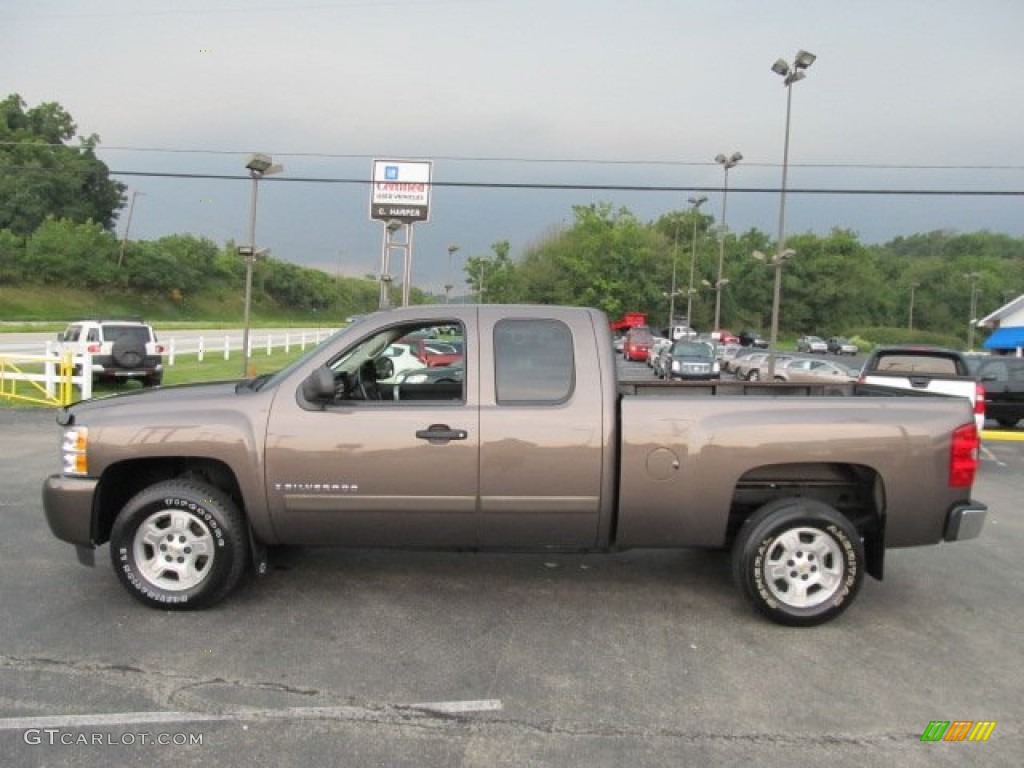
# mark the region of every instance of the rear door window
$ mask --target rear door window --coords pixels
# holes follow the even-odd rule
[[[497,322],[494,333],[496,399],[499,405],[534,404],[557,404],[567,401],[573,392],[575,366],[571,333],[568,327],[560,321],[545,319],[508,319]]]

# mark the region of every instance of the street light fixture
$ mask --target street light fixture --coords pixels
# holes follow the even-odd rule
[[[716,162],[723,166],[724,178],[722,205],[722,217],[720,225],[718,269],[716,283],[716,300],[714,324],[714,330],[720,329],[722,288],[728,281],[723,281],[725,242],[727,231],[726,219],[729,170],[737,165],[743,158],[741,152],[737,151],[729,156],[720,154],[715,157]]]
[[[693,228],[691,258],[690,269],[687,304],[687,325],[691,328],[693,327],[692,318],[692,302],[695,291],[694,283],[695,277],[695,268],[697,256],[697,227],[699,216],[699,207],[708,200],[706,195],[688,197],[688,202],[692,205],[693,219]]]
[[[450,299],[450,292],[453,288],[452,277],[452,267],[454,254],[459,250],[459,246],[454,244],[448,245],[448,267],[447,280],[444,287],[445,291],[445,303],[448,304]]]
[[[253,269],[255,260],[259,254],[256,249],[255,238],[258,191],[258,182],[262,177],[282,172],[284,167],[279,164],[274,164],[271,155],[256,153],[249,156],[245,166],[249,170],[252,183],[248,246],[240,247],[239,252],[245,259],[246,267],[242,349],[243,377],[249,377],[249,344]]]
[[[775,271],[773,293],[772,318],[770,337],[770,351],[768,361],[769,381],[774,381],[781,292],[782,263],[785,258],[785,218],[788,171],[792,93],[792,85],[805,77],[805,70],[811,66],[816,59],[815,55],[799,49],[791,66],[783,59],[778,59],[771,67],[772,71],[783,77],[783,83],[787,91],[787,98],[783,162],[780,201],[777,250],[777,255],[773,261]]]

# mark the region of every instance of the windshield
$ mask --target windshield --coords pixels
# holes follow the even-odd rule
[[[671,355],[680,357],[684,356],[693,357],[712,357],[713,353],[711,347],[705,343],[697,342],[678,342],[672,346]]]

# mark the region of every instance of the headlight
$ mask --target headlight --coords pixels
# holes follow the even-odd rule
[[[404,379],[404,383],[415,384],[423,383],[427,381],[427,376],[424,374],[413,374],[408,376]]]
[[[720,365],[717,361],[712,364],[712,373],[719,373],[720,371]]]
[[[77,426],[65,430],[61,448],[63,467],[63,473],[67,475],[88,475],[87,451],[88,441],[88,428],[83,426]]]

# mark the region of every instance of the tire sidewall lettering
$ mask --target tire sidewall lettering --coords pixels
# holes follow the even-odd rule
[[[793,626],[811,626],[831,620],[845,610],[857,595],[863,578],[863,553],[860,535],[847,518],[833,508],[813,500],[781,500],[770,502],[755,512],[737,537],[733,547],[733,571],[740,589],[757,610],[778,623]],[[830,546],[842,562],[836,563],[838,580],[831,595],[816,606],[791,606],[774,593],[772,552],[780,537],[798,528],[811,528],[832,542]]]

